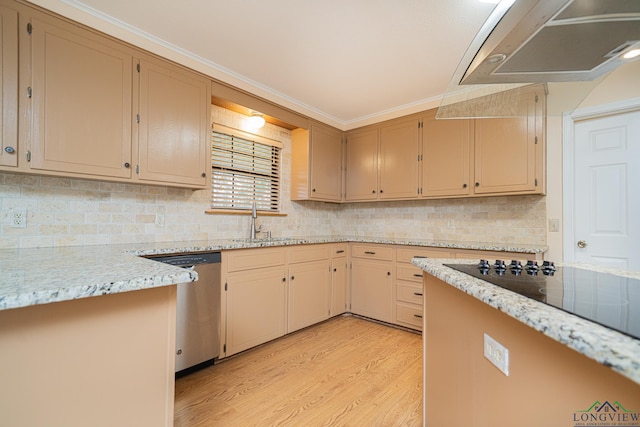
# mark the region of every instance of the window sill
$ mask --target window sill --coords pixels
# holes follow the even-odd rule
[[[212,210],[214,209],[205,210],[205,214],[214,215],[251,215],[251,210],[244,210],[220,209]],[[272,212],[258,211],[256,216],[265,216],[284,217],[289,214],[277,212]]]

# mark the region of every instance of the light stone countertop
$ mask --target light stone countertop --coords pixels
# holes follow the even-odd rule
[[[640,385],[640,340],[546,304],[534,300],[445,266],[442,264],[477,264],[479,260],[443,259],[424,259],[414,258],[412,263],[426,272],[437,278],[538,331],[560,343],[610,368]],[[556,266],[568,266],[615,274],[640,280],[640,273],[633,273],[583,264],[558,264]]]
[[[523,246],[493,243],[438,242],[416,239],[401,239],[353,237],[347,236],[316,236],[252,241],[242,239],[130,244],[123,245],[81,246],[0,250],[0,310],[2,310],[130,291],[196,281],[197,273],[139,257],[155,255],[291,245],[346,242],[357,242],[414,245],[444,248],[491,250],[531,253],[541,253],[547,250],[547,246]]]

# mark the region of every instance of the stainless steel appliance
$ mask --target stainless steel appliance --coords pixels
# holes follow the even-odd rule
[[[215,358],[219,357],[220,328],[221,256],[220,251],[160,256],[152,256],[147,258],[185,268],[194,269],[198,275],[198,281],[191,283],[185,283],[177,284],[176,360],[176,375],[180,376],[205,366],[213,364]]]
[[[493,264],[486,260],[481,260],[479,264],[445,264],[446,266],[535,300],[555,307],[570,313],[619,331],[640,340],[640,280],[613,274],[566,266],[556,267],[553,262],[545,261],[539,266],[536,261],[529,261],[523,266],[520,261],[515,260],[508,264],[501,260],[496,260]]]

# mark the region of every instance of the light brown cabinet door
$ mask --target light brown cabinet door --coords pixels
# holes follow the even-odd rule
[[[345,178],[346,192],[345,197],[347,201],[366,200],[374,200],[378,198],[378,189],[377,185],[378,177],[378,129],[370,129],[363,131],[355,132],[347,135],[346,152],[346,174]]]
[[[0,4],[0,45],[1,49],[0,56],[0,87],[2,99],[0,106],[0,166],[17,166],[18,160],[17,110],[18,58],[18,12]]]
[[[210,84],[208,80],[171,64],[142,59],[140,63],[140,112],[139,135],[139,179],[195,187],[207,187],[210,175],[210,116]]]
[[[423,118],[422,137],[422,197],[462,196],[471,194],[470,169],[473,129],[473,121],[463,119],[435,120],[435,110]]]
[[[393,322],[393,307],[395,303],[393,296],[393,290],[392,263],[370,260],[352,259],[351,296],[351,311],[356,314],[391,323]]]
[[[314,124],[311,128],[311,174],[310,183],[312,200],[341,201],[342,195],[342,133],[334,129]]]
[[[282,336],[286,333],[287,305],[287,287],[286,270],[284,266],[250,270],[228,274],[227,279],[226,304],[226,357],[231,355]]]
[[[393,123],[380,128],[379,171],[380,180],[379,187],[379,199],[409,199],[418,197],[419,181],[419,163],[418,159],[419,141],[419,122],[416,118]]]
[[[335,259],[331,261],[331,310],[330,315],[335,316],[343,313],[347,311],[346,304],[347,306],[347,268],[346,259],[342,258],[343,259]]]
[[[30,124],[32,139],[30,168],[36,170],[55,171],[109,177],[127,178],[131,176],[131,165],[132,117],[132,56],[122,45],[70,24],[44,15],[31,20],[33,29],[31,54],[32,74],[32,115]]]
[[[329,317],[330,305],[330,291],[331,279],[328,260],[324,260],[289,266],[288,317],[288,325],[287,332],[289,333],[322,321]]]
[[[520,192],[536,192],[536,139],[541,118],[541,110],[537,94],[532,92],[522,94],[519,99],[517,107],[517,117],[507,118],[491,118],[475,119],[475,177],[474,190],[476,194]]]

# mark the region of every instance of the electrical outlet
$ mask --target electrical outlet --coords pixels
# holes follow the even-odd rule
[[[560,226],[560,224],[559,219],[555,218],[549,218],[548,221],[548,226],[549,232],[559,232]]]
[[[164,227],[164,215],[162,214],[156,214],[155,217],[155,225],[159,227]]]
[[[10,218],[10,228],[26,228],[27,222],[27,213],[26,209],[17,209],[9,212]]]
[[[494,365],[507,376],[509,376],[509,356],[508,349],[503,346],[487,334],[484,334],[484,356]]]

